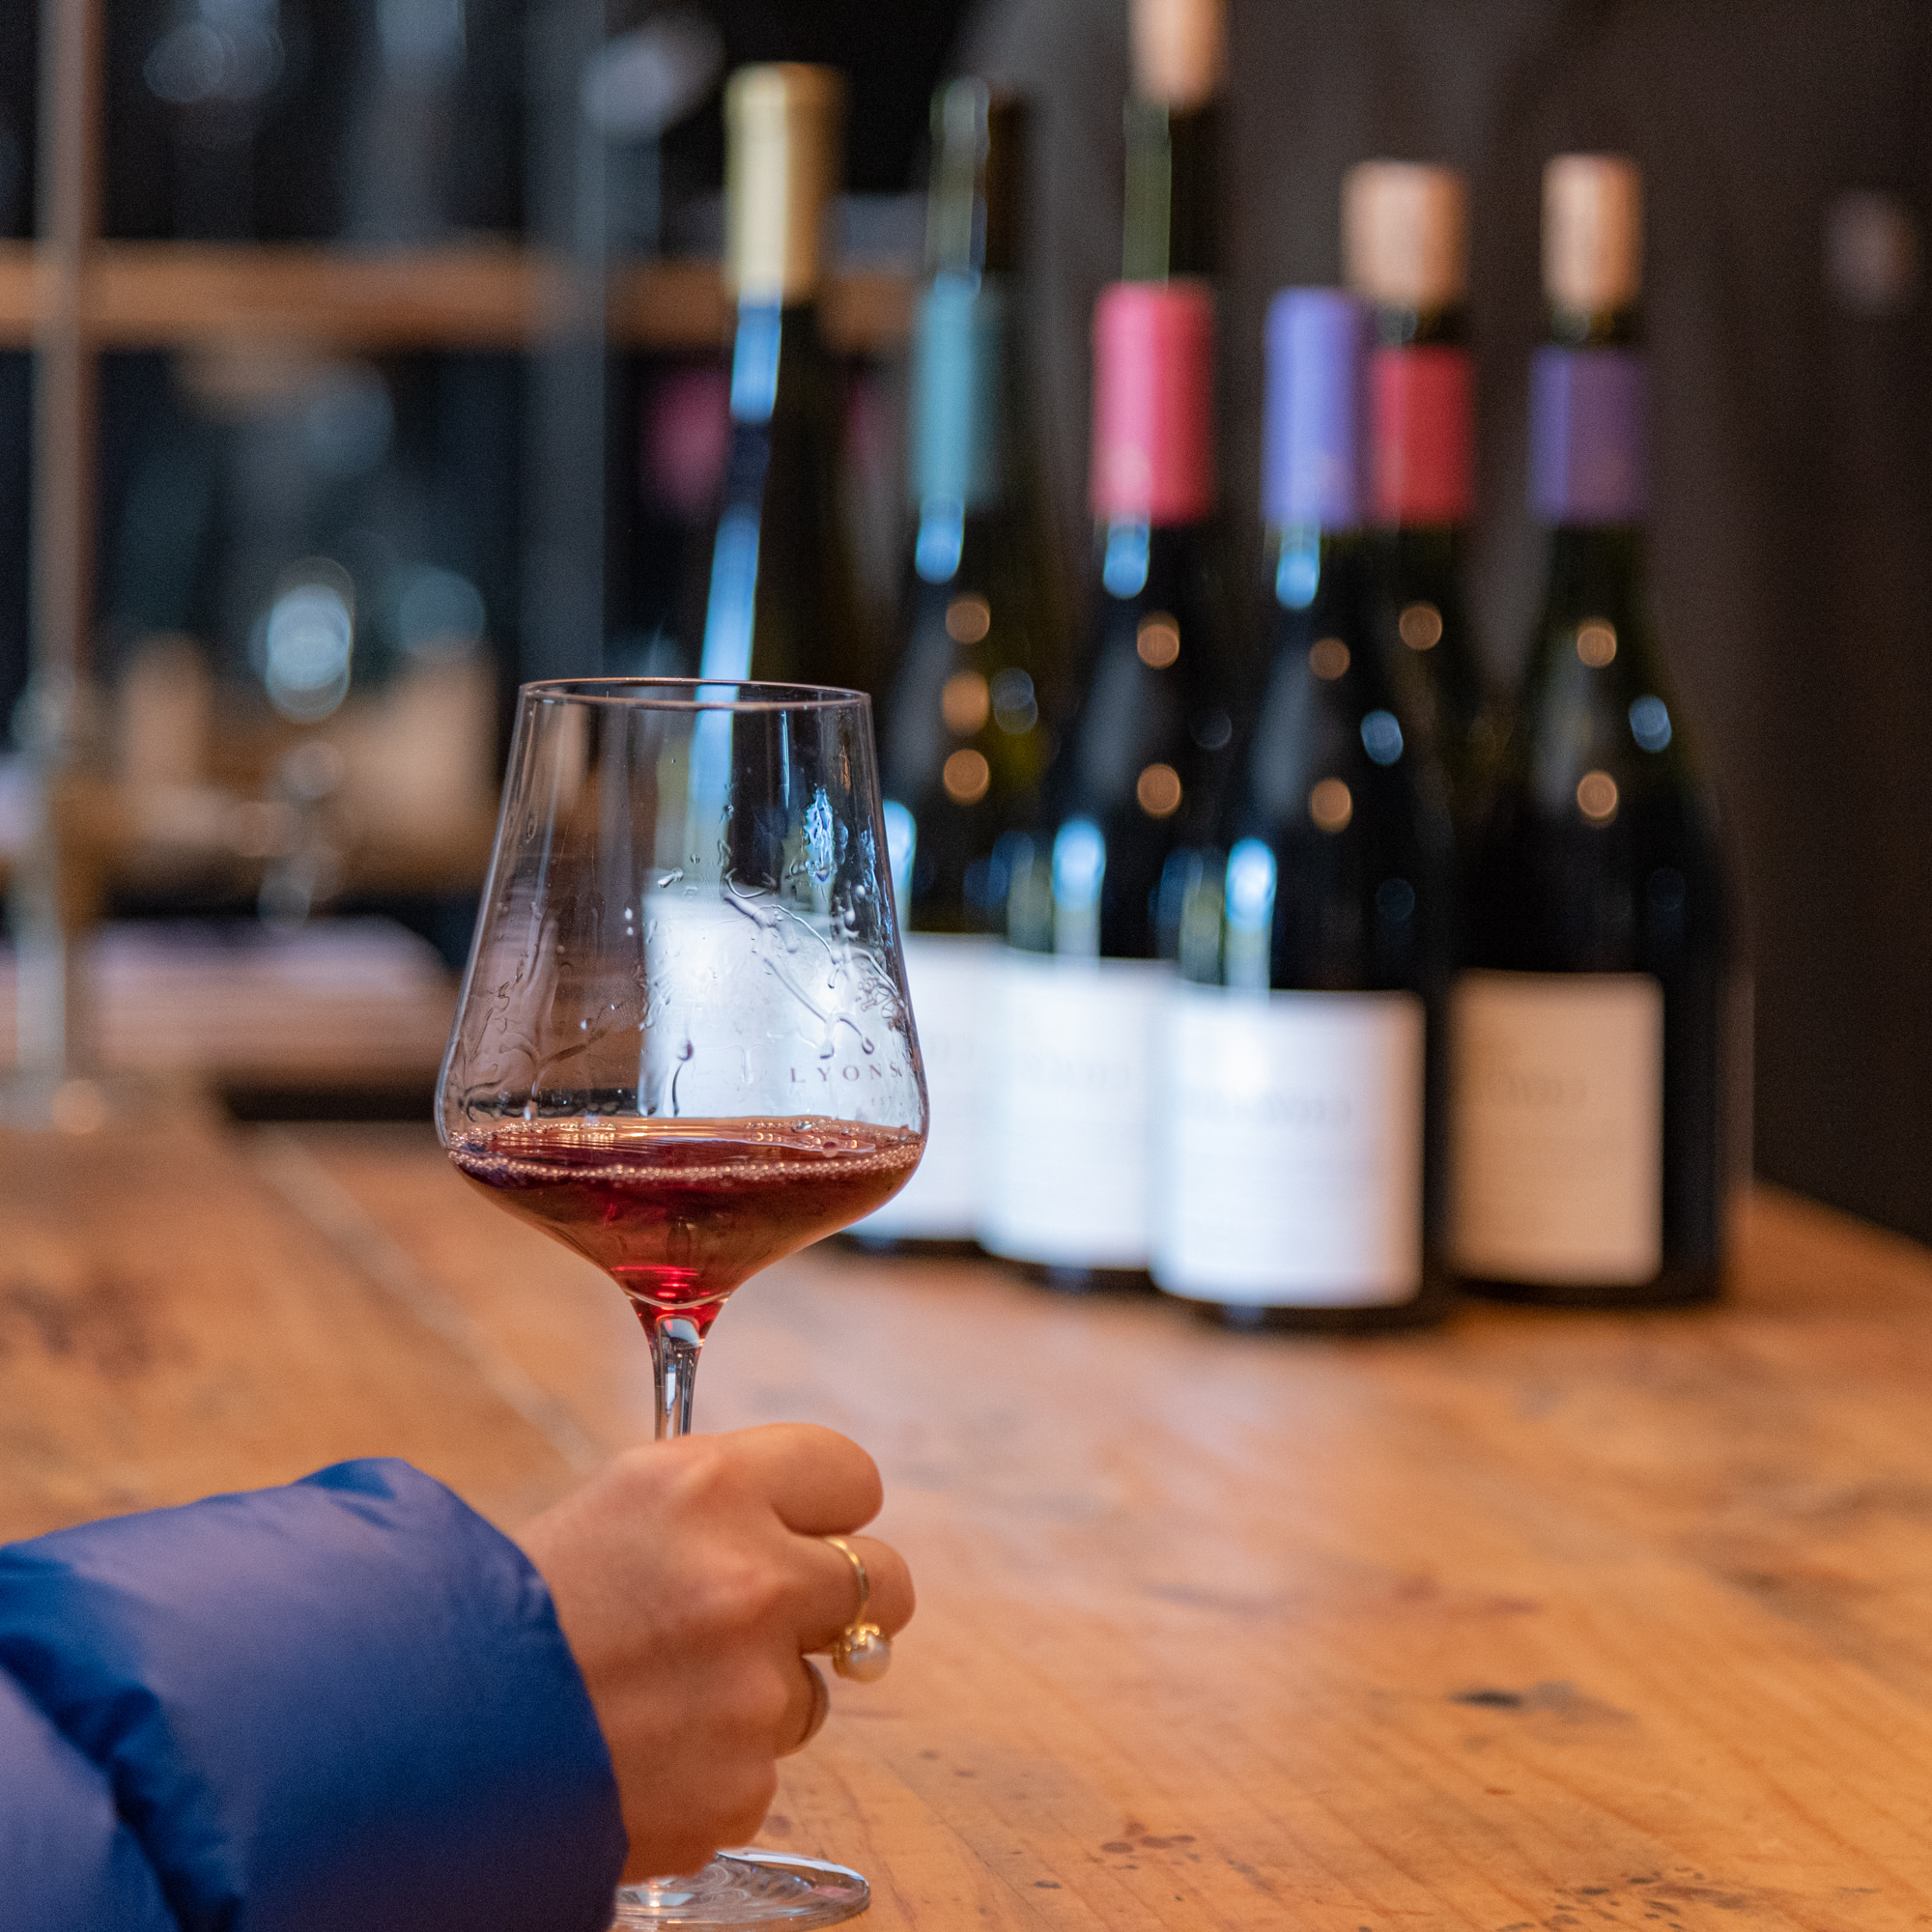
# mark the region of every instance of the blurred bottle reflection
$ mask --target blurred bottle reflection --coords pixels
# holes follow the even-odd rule
[[[496,643],[514,641],[496,612],[513,608],[514,459],[518,427],[516,370],[498,357],[419,357],[383,363],[260,351],[113,360],[107,401],[127,439],[109,480],[103,614],[110,674],[119,668],[116,753],[139,838],[168,856],[162,871],[176,889],[231,900],[263,867],[262,910],[284,923],[327,902],[354,851],[425,852],[462,838],[486,810],[496,769]]]

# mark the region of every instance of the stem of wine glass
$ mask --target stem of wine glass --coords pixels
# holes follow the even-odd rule
[[[696,1372],[703,1337],[695,1323],[685,1317],[659,1317],[648,1325],[653,1360],[656,1394],[655,1435],[658,1439],[680,1437],[690,1433]]]

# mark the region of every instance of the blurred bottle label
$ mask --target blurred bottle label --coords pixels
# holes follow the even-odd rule
[[[999,442],[1002,336],[1005,325],[1005,295],[996,283],[975,276],[943,273],[935,277],[922,299],[913,351],[912,489],[916,503],[955,502],[965,511],[989,503],[998,494],[1001,452]]]
[[[1214,502],[1213,395],[1214,310],[1210,293],[1205,283],[1179,280],[1165,283],[1115,283],[1101,293],[1094,317],[1094,385],[1091,492],[1093,512],[1098,521],[1135,521],[1165,527],[1198,523],[1209,515]]]
[[[1416,994],[1274,992],[1263,996],[1183,985],[1168,1003],[1159,1060],[1164,1099],[1157,1128],[1153,1277],[1170,1293],[1229,1305],[1395,1305],[1414,1298],[1422,1282],[1425,1008]]]
[[[1004,951],[989,983],[982,1111],[983,1193],[979,1231],[981,1243],[994,1254],[1053,1266],[1144,1269],[1149,1261],[1150,1120],[1153,1027],[1171,970],[1155,962],[1102,960],[1076,961]]]
[[[1662,1266],[1663,995],[1660,982],[1646,975],[1541,975],[1480,971],[1463,974],[1456,987],[1453,1015],[1456,1072],[1452,1119],[1453,1238],[1459,1269],[1476,1279],[1634,1287],[1653,1281]]]
[[[965,936],[907,935],[903,942],[907,980],[926,1083],[929,1114],[928,1136],[921,1162],[907,1185],[884,1207],[856,1225],[859,1233],[893,1239],[971,1240],[975,1234],[980,1195],[979,1180],[980,1088],[980,1060],[987,976],[999,952],[996,941]]]
[[[1646,372],[1643,358],[1634,351],[1612,349],[1572,350],[1547,345],[1536,350],[1532,362],[1530,490],[1531,510],[1538,520],[1548,525],[1615,525],[1639,521],[1645,510]]]
[[[1375,517],[1379,523],[1424,526],[1465,524],[1473,514],[1473,363],[1466,350],[1430,345],[1417,349],[1378,349],[1371,361],[1372,475]]]

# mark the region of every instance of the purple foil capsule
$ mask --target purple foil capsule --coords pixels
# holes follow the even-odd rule
[[[1344,530],[1361,525],[1366,512],[1367,375],[1370,314],[1365,304],[1341,291],[1325,288],[1292,288],[1275,295],[1267,313],[1262,505],[1264,519],[1272,526],[1300,524]]]
[[[1618,525],[1639,521],[1646,507],[1645,474],[1647,405],[1647,369],[1640,354],[1620,348],[1573,350],[1545,345],[1536,351],[1532,362],[1530,501],[1534,517],[1548,525]]]

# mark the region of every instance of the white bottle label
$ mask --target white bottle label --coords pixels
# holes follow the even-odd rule
[[[928,1136],[919,1167],[904,1188],[888,1204],[857,1224],[858,1232],[888,1238],[972,1240],[977,1225],[980,1091],[980,1061],[987,977],[1000,950],[996,941],[973,937],[920,934],[903,938],[904,958],[913,1014],[926,1080],[929,1116]]]
[[[1453,1240],[1459,1267],[1473,1277],[1514,1282],[1634,1287],[1655,1279],[1662,1265],[1663,999],[1660,982],[1646,975],[1544,975],[1481,971],[1462,976],[1454,1000],[1455,1099],[1452,1117]]]
[[[1153,1274],[1170,1293],[1234,1306],[1385,1306],[1410,1301],[1422,1287],[1426,1009],[1415,993],[1243,992],[1185,985],[1168,1000],[1161,1051],[1162,1101],[1156,1135],[1157,1195]]]
[[[1005,951],[992,977],[985,1041],[980,1243],[1007,1258],[1070,1267],[1145,1268],[1149,1261],[1150,1096],[1153,1030],[1158,1004],[1172,970],[1157,963],[1063,958]]]

